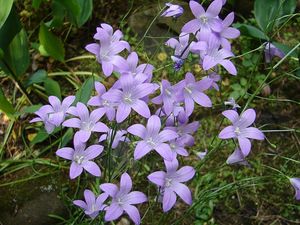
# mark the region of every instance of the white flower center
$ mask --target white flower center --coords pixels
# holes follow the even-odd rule
[[[103,100],[102,105],[105,106],[110,106],[109,102],[107,100]]]
[[[74,160],[77,164],[81,165],[84,160],[84,156],[80,155],[76,155],[74,159]]]
[[[176,146],[174,143],[171,143],[170,146],[171,150],[175,150]]]
[[[208,18],[204,15],[202,15],[198,18],[201,20],[202,24],[207,24],[208,20]]]
[[[151,137],[149,138],[148,138],[146,142],[147,142],[147,144],[154,148],[156,145],[156,144],[153,138]]]
[[[168,178],[165,178],[165,187],[170,187],[172,182],[172,179]]]
[[[81,124],[81,128],[86,131],[91,131],[93,129],[94,125],[91,121],[87,121],[89,122],[82,122]]]
[[[239,127],[236,127],[234,131],[236,135],[239,135],[241,132]]]
[[[125,103],[131,104],[133,101],[131,93],[127,93],[125,94],[123,99]]]
[[[192,88],[188,86],[184,88],[186,92],[187,91],[189,94],[192,94]]]
[[[165,89],[165,93],[169,96],[173,95],[172,94],[170,90],[169,89]]]

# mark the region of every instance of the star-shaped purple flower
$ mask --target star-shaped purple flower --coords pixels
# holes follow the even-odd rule
[[[74,137],[74,149],[69,147],[65,147],[57,150],[56,155],[62,158],[72,161],[69,174],[71,179],[73,179],[79,176],[83,171],[83,169],[85,170],[94,176],[100,177],[101,175],[101,171],[99,167],[95,162],[91,161],[91,160],[95,158],[101,154],[103,150],[103,146],[99,145],[92,145],[87,148],[86,147],[85,143],[81,142],[79,137],[78,136],[78,132]]]
[[[120,184],[120,189],[117,185],[110,183],[101,184],[99,188],[112,198],[111,204],[106,208],[105,220],[110,221],[114,220],[120,217],[125,211],[131,219],[136,225],[140,224],[140,220],[141,220],[139,212],[137,208],[132,205],[142,203],[147,201],[146,195],[141,192],[135,191],[130,192],[132,188],[132,181],[130,177],[127,173],[123,173],[121,177]]]
[[[96,198],[95,194],[91,191],[87,189],[84,191],[84,195],[85,201],[79,200],[74,200],[73,203],[74,204],[77,206],[78,206],[84,210],[84,213],[93,219],[97,217],[100,211],[103,211],[106,206],[104,203],[104,202],[108,197],[108,195],[104,193],[100,195]]]
[[[173,154],[171,149],[169,145],[164,142],[166,142],[174,139],[178,137],[175,131],[169,130],[164,130],[160,132],[161,126],[161,121],[159,117],[153,114],[148,120],[146,128],[141,124],[135,124],[129,127],[127,131],[132,134],[141,138],[142,140],[138,142],[134,152],[134,159],[137,160],[141,158],[152,150],[154,150],[159,154],[166,160],[173,160]]]
[[[243,112],[240,117],[238,114],[235,110],[227,110],[221,113],[233,123],[231,124],[233,125],[225,127],[221,132],[220,131],[219,138],[224,139],[234,138],[238,139],[238,142],[241,150],[244,156],[246,157],[249,153],[251,149],[251,143],[249,139],[263,140],[264,138],[264,134],[258,129],[254,127],[248,127],[255,121],[256,115],[255,110],[251,109],[247,109],[247,110]]]
[[[291,178],[289,179],[291,183],[295,190],[295,198],[296,200],[300,200],[300,178]]]
[[[195,171],[193,167],[189,166],[184,166],[178,170],[178,162],[176,158],[172,161],[165,161],[165,164],[167,172],[161,171],[154,172],[149,175],[148,178],[151,182],[155,184],[161,188],[162,201],[163,205],[163,211],[166,212],[170,210],[174,206],[176,202],[176,194],[186,203],[190,205],[192,204],[192,197],[191,192],[187,186],[181,183],[186,182],[193,178]]]
[[[68,112],[69,113],[79,117],[80,118],[72,118],[65,121],[62,125],[66,127],[78,128],[81,130],[77,131],[78,134],[78,138],[83,142],[87,142],[90,137],[92,132],[106,132],[110,129],[104,124],[105,123],[99,122],[100,118],[104,115],[105,111],[102,107],[93,111],[90,114],[87,107],[82,103],[78,102],[76,106],[77,107],[71,107]]]

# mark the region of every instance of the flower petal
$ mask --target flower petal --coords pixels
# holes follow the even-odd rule
[[[129,175],[127,174],[129,173],[123,173],[120,180],[120,193],[121,191],[124,195],[125,194],[129,193],[132,187],[132,181]]]
[[[112,203],[106,210],[105,219],[106,221],[110,221],[114,220],[118,218],[123,214],[123,209],[119,206],[120,205],[116,203]]]
[[[119,187],[118,189],[117,185],[110,183],[105,183],[103,184],[102,184],[99,186],[101,190],[109,195],[109,196],[114,197],[115,197],[119,190]]]
[[[147,176],[148,179],[153,183],[157,185],[162,187],[163,185],[164,187],[166,173],[163,171],[157,171],[155,172],[154,172]]]
[[[72,162],[70,168],[69,175],[71,179],[73,179],[79,176],[83,171],[83,170],[82,166],[81,166],[74,162]]]
[[[162,143],[155,147],[156,152],[162,156],[165,160],[172,161],[173,159],[173,153],[169,145],[164,143]]]
[[[242,130],[241,134],[243,137],[259,140],[264,140],[264,134],[258,129],[254,127],[248,127],[250,128],[246,128]]]
[[[130,133],[143,139],[145,138],[146,133],[146,129],[143,125],[139,124],[135,124],[131,126],[126,130]]]
[[[128,204],[124,204],[126,205],[123,205],[123,208],[128,215],[135,224],[138,225],[140,224],[140,219],[141,221],[140,215],[138,209],[134,206]]]
[[[99,145],[93,145],[89,146],[84,152],[85,158],[87,160],[91,160],[95,158],[101,154],[103,150],[103,146]]]
[[[135,149],[134,154],[134,159],[137,160],[141,158],[151,151],[152,150],[149,146],[145,141],[139,141]]]
[[[152,137],[156,136],[159,132],[161,127],[161,121],[159,117],[155,115],[152,115],[148,120],[146,128],[147,130],[147,135]]]
[[[66,147],[64,148],[59,149],[56,151],[56,155],[60,157],[65,159],[72,160],[73,158],[74,153],[74,149],[69,147]]]
[[[238,140],[240,148],[242,152],[245,157],[248,156],[249,152],[250,154],[251,147],[251,143],[249,139],[242,137],[238,137]]]
[[[228,126],[226,127],[220,132],[218,137],[221,139],[227,139],[236,137],[236,133],[234,131],[234,127],[232,126]]]
[[[120,123],[124,121],[129,115],[131,111],[131,107],[130,106],[123,103],[120,103],[117,110],[116,119],[117,123]]]
[[[132,106],[133,110],[137,112],[140,115],[146,118],[149,118],[151,114],[148,106],[144,101],[137,99],[135,103]]]
[[[85,170],[94,176],[99,177],[101,176],[101,171],[99,167],[95,162],[91,161],[86,161],[88,162],[84,162],[82,165]]]
[[[185,185],[181,183],[177,183],[172,186],[173,189],[176,193],[183,201],[189,205],[193,204],[192,203],[192,195],[190,189]]]
[[[195,169],[193,167],[189,166],[185,166],[181,168],[176,172],[177,177],[176,175],[176,180],[179,182],[185,182],[191,179],[192,179],[195,174]]]
[[[164,191],[163,200],[163,211],[166,212],[170,210],[175,204],[176,202],[176,195],[173,191],[168,188],[167,187]]]

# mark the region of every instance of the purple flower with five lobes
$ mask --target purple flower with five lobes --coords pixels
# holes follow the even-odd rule
[[[162,171],[158,171],[151,173],[148,177],[149,180],[161,188],[162,201],[163,207],[163,211],[166,212],[170,210],[174,206],[176,202],[176,194],[186,203],[190,205],[192,204],[192,196],[191,192],[188,187],[181,182],[186,182],[193,178],[195,171],[193,167],[189,166],[184,166],[178,170],[178,162],[176,158],[172,161],[165,161],[164,160],[167,172]]]
[[[179,135],[179,138],[182,143],[187,146],[193,146],[194,144],[194,139],[192,135],[194,133],[197,131],[200,125],[198,121],[195,121],[189,124],[187,120],[185,123],[178,123],[178,125],[176,126],[169,126],[164,128],[168,130],[172,130],[175,132]]]
[[[295,190],[295,198],[296,200],[300,200],[300,178],[290,178],[290,180],[289,178],[290,182],[294,188]]]
[[[55,128],[55,126],[54,124],[50,122],[49,118],[49,114],[54,112],[52,106],[48,105],[44,105],[38,110],[34,113],[39,117],[33,118],[35,119],[30,120],[30,123],[37,122],[43,122],[46,130],[48,134],[52,133]]]
[[[117,147],[120,141],[123,142],[129,142],[129,139],[126,137],[127,131],[123,130],[119,130],[114,133],[112,129],[109,129],[108,133],[106,134],[102,134],[99,139],[99,143],[105,140],[107,140],[109,144],[113,138],[112,145],[112,149],[118,148]]]
[[[123,34],[119,31],[113,32],[112,28],[107,24],[101,24],[102,27],[97,27],[97,33],[94,35],[94,39],[99,40],[100,44],[95,43],[89,44],[85,47],[87,51],[91,52],[92,54],[96,55],[97,61],[102,65],[102,69],[105,76],[110,76],[116,67],[122,67],[126,64],[126,60],[122,57],[117,55],[126,48],[130,52],[130,45],[125,41],[119,41]]]
[[[76,133],[74,137],[74,149],[69,147],[65,147],[57,150],[56,155],[62,158],[72,161],[69,174],[71,179],[73,179],[79,176],[83,171],[83,169],[85,170],[94,176],[100,177],[101,175],[101,171],[99,167],[95,162],[91,161],[91,160],[95,158],[101,154],[103,150],[103,146],[99,145],[92,145],[87,148],[85,143],[81,142],[78,133]]]
[[[241,148],[236,148],[234,152],[227,158],[226,163],[230,165],[232,164],[236,164],[240,165],[249,166],[249,164],[245,158],[244,154],[243,153],[240,149]]]
[[[79,200],[74,200],[73,203],[74,204],[77,206],[78,206],[84,210],[84,213],[93,219],[97,217],[100,211],[103,211],[106,206],[104,203],[104,202],[108,197],[108,195],[104,193],[99,195],[97,198],[93,192],[87,189],[84,191],[84,195],[85,201]]]
[[[185,110],[188,117],[189,116],[191,115],[194,109],[194,102],[204,107],[211,107],[212,105],[210,98],[205,94],[204,95],[203,91],[209,88],[210,82],[207,82],[207,80],[201,80],[196,82],[195,79],[194,75],[192,73],[188,72],[189,73],[186,73],[185,79],[175,85],[176,87],[182,90],[181,94],[181,98],[184,99],[185,106]]]
[[[246,157],[249,153],[251,149],[251,143],[249,139],[264,140],[264,134],[258,129],[254,127],[248,127],[255,121],[256,115],[255,111],[252,109],[247,109],[247,110],[243,112],[240,117],[238,114],[235,110],[227,110],[221,113],[232,122],[232,125],[226,127],[220,132],[219,137],[221,139],[226,139],[233,138],[238,139],[238,142],[241,150],[244,156]]]
[[[264,44],[265,46],[264,50],[265,56],[265,61],[268,63],[270,63],[271,59],[275,56],[280,57],[278,58],[283,58],[285,55],[285,53],[276,47],[276,46],[269,42],[265,42]]]
[[[130,177],[127,173],[123,173],[121,177],[120,184],[120,189],[117,185],[110,183],[105,183],[100,185],[100,189],[110,196],[112,199],[111,204],[104,210],[106,211],[105,218],[106,221],[111,221],[116,219],[120,217],[125,211],[133,222],[138,225],[141,219],[138,209],[132,205],[142,203],[147,201],[146,195],[138,191],[134,191],[130,192],[132,188],[132,181]]]
[[[99,108],[95,110],[90,113],[88,109],[83,103],[79,102],[78,102],[76,106],[77,107],[72,107],[71,106],[67,113],[80,117],[78,118],[72,118],[65,121],[62,125],[65,127],[79,128],[80,130],[76,132],[81,142],[87,142],[90,137],[92,132],[108,132],[109,128],[103,123],[99,122],[100,118],[104,115],[105,111],[103,108]]]
[[[184,11],[182,7],[179,5],[177,5],[169,3],[164,4],[168,7],[161,15],[161,16],[166,17],[170,17],[177,18],[182,15]]]
[[[153,114],[148,120],[146,128],[141,124],[135,124],[131,126],[127,129],[128,132],[144,140],[138,141],[138,142],[134,152],[134,159],[137,160],[141,158],[152,150],[154,150],[159,154],[166,160],[173,160],[173,153],[169,145],[164,142],[166,142],[174,139],[179,136],[172,130],[167,130],[165,129],[160,132],[161,126],[161,121],[159,117]]]
[[[222,5],[222,0],[214,0],[209,6],[206,12],[203,7],[198,3],[194,1],[190,1],[189,4],[191,10],[193,14],[196,18],[190,21],[183,26],[181,31],[187,33],[195,33],[199,31],[201,36],[209,35],[212,31],[219,32],[222,30],[222,23],[218,16],[218,15],[221,10],[223,3]]]
[[[104,85],[99,82],[95,82],[95,88],[98,95],[96,96],[91,97],[87,104],[93,106],[98,106],[102,108],[104,110],[107,117],[110,121],[114,120],[115,119],[116,111],[117,104],[107,100],[103,99],[102,96],[105,92],[106,94],[106,89]]]
[[[234,14],[233,12],[229,14],[228,14],[224,20],[222,22],[222,30],[219,32],[212,32],[207,35],[202,35],[199,33],[197,33],[196,37],[198,41],[204,41],[209,42],[210,39],[214,39],[214,40],[217,44],[222,46],[225,49],[231,51],[231,45],[228,39],[234,39],[241,35],[238,29],[232,27],[228,27],[233,23],[234,18]]]
[[[121,76],[119,80],[122,90],[116,89],[110,89],[109,91],[102,95],[103,100],[104,99],[118,104],[117,112],[116,115],[116,119],[117,123],[123,122],[129,115],[132,109],[145,118],[149,118],[151,114],[148,105],[141,99],[149,95],[155,91],[158,87],[158,85],[150,83],[142,83],[140,84],[135,80],[133,76],[128,74]]]
[[[203,77],[202,81],[203,80],[206,80],[204,81],[210,83],[209,88],[213,88],[218,91],[219,91],[219,87],[217,83],[217,82],[221,80],[221,76],[218,74],[214,72],[209,74],[208,75],[208,76]]]

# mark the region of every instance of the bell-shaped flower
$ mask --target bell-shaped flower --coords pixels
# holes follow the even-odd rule
[[[52,133],[56,126],[51,122],[50,123],[49,114],[54,112],[53,107],[49,105],[44,105],[38,110],[34,113],[39,117],[33,118],[35,119],[30,120],[30,123],[37,122],[43,122],[46,130],[48,134]]]
[[[120,189],[117,185],[110,183],[105,183],[100,185],[100,189],[110,196],[112,198],[111,203],[106,209],[106,213],[104,219],[107,221],[111,221],[119,218],[125,211],[129,217],[136,225],[140,224],[140,214],[137,208],[132,205],[142,203],[147,201],[146,195],[138,191],[134,191],[130,192],[132,188],[132,181],[130,177],[127,173],[123,173],[121,177],[120,182]]]
[[[236,164],[240,165],[249,166],[249,164],[245,158],[244,154],[243,153],[240,149],[241,148],[236,148],[234,152],[227,158],[226,163],[230,165],[232,164]]]
[[[172,161],[165,161],[164,160],[167,172],[162,171],[158,171],[151,173],[148,177],[149,180],[161,188],[162,201],[163,207],[163,211],[166,212],[170,210],[175,204],[177,199],[176,194],[186,203],[190,205],[192,204],[192,197],[191,192],[188,187],[181,182],[186,182],[193,178],[195,171],[193,167],[189,166],[184,166],[178,170],[178,162],[176,158]]]
[[[219,138],[224,139],[228,139],[233,138],[237,139],[241,150],[244,156],[246,157],[249,153],[251,149],[251,143],[249,139],[263,140],[264,138],[264,134],[258,129],[254,127],[249,127],[255,120],[256,116],[256,112],[252,109],[247,109],[247,110],[243,112],[240,117],[238,114],[235,110],[227,110],[221,113],[233,123],[231,124],[233,125],[225,127],[221,132],[220,131]]]
[[[118,104],[116,116],[116,121],[119,123],[123,122],[129,115],[132,109],[145,118],[149,118],[151,114],[148,105],[141,99],[151,94],[157,89],[157,85],[150,83],[144,83],[138,84],[132,75],[122,75],[119,80],[122,90],[115,89],[111,89],[102,96],[104,99]]]
[[[130,51],[130,47],[128,43],[124,41],[120,41],[121,35],[120,31],[115,34],[113,32],[111,28],[110,30],[110,25],[106,24],[105,23],[104,28],[100,27],[97,28],[97,32],[94,37],[95,39],[99,40],[100,44],[94,43],[86,45],[86,50],[96,55],[97,61],[102,65],[102,69],[105,76],[110,76],[115,68],[114,67],[122,68],[126,64],[126,60],[122,57],[117,55],[126,48]]]
[[[73,203],[74,205],[78,206],[84,210],[84,213],[93,219],[97,217],[100,211],[103,211],[106,206],[104,203],[104,202],[108,197],[109,196],[105,193],[100,194],[97,198],[93,192],[87,189],[84,192],[84,197],[85,201],[79,200],[74,200]]]
[[[103,108],[108,119],[111,121],[115,119],[117,104],[107,100],[103,99],[102,96],[105,92],[106,94],[106,89],[104,85],[99,82],[95,82],[95,88],[98,95],[91,97],[87,104],[93,106],[98,106],[102,108]]]
[[[127,129],[128,132],[144,140],[138,141],[138,142],[134,152],[134,159],[137,160],[141,158],[152,150],[154,150],[159,154],[166,160],[173,160],[173,153],[169,145],[164,142],[166,142],[174,139],[178,137],[175,131],[169,130],[164,130],[160,132],[161,126],[161,121],[159,117],[153,114],[148,120],[146,128],[141,124],[135,124],[131,126]]]
[[[283,58],[285,55],[285,53],[278,48],[276,46],[269,42],[265,42],[264,44],[265,46],[264,51],[265,55],[265,59],[266,63],[270,63],[270,62],[274,56],[276,56],[280,58]]]
[[[65,147],[57,150],[56,155],[62,158],[72,161],[69,173],[71,179],[73,179],[79,176],[83,171],[83,169],[85,170],[94,176],[100,177],[101,175],[101,171],[99,167],[95,162],[91,161],[91,160],[95,158],[101,154],[103,150],[103,146],[99,145],[92,145],[87,148],[86,147],[85,143],[81,142],[77,132],[74,137],[74,149],[69,147]]]
[[[87,142],[90,137],[92,132],[108,132],[109,128],[103,123],[99,122],[100,118],[104,115],[105,111],[103,108],[100,108],[95,110],[90,113],[88,109],[83,103],[79,102],[78,102],[76,106],[77,107],[71,107],[68,113],[72,114],[79,117],[80,118],[72,118],[65,121],[62,125],[65,127],[79,128],[81,130],[77,131],[78,134],[78,138],[83,142]]]
[[[289,179],[291,183],[295,190],[295,198],[296,200],[300,200],[300,178],[291,178]]]
[[[165,4],[168,8],[160,15],[163,17],[170,17],[177,18],[183,14],[184,10],[180,5],[170,4],[172,3],[167,3]]]
[[[112,149],[114,149],[118,147],[120,141],[123,142],[129,142],[129,140],[127,136],[126,138],[127,131],[123,130],[119,130],[114,132],[112,129],[109,129],[108,133],[106,134],[102,134],[99,139],[99,142],[101,142],[105,140],[109,143],[112,141],[111,145]]]
[[[208,35],[213,31],[218,32],[222,31],[222,23],[218,16],[221,10],[223,3],[222,5],[222,0],[214,0],[209,6],[206,12],[204,9],[198,2],[194,1],[190,1],[189,4],[191,10],[193,14],[196,18],[190,21],[183,26],[181,31],[187,33],[195,33],[198,31],[200,32],[201,36]]]

